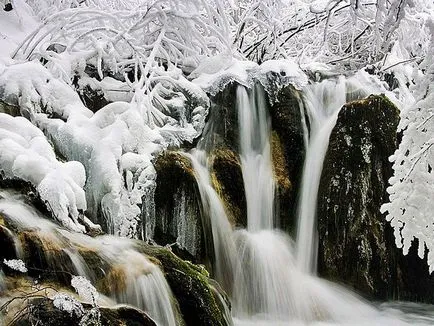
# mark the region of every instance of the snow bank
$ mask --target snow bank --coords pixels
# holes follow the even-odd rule
[[[77,93],[71,87],[55,77],[38,62],[31,62],[19,63],[15,62],[6,66],[0,65],[0,98],[7,103],[20,106],[21,111],[23,116],[32,117],[34,114],[43,112],[49,115],[55,115],[63,119],[67,119],[71,113],[78,114],[89,117],[93,114],[83,105]]]
[[[12,117],[6,114],[0,113],[0,170],[5,178],[18,178],[32,183],[40,194],[41,198],[59,221],[68,228],[79,232],[85,232],[85,228],[78,220],[80,211],[86,210],[85,194],[83,189],[85,182],[85,171],[81,163],[75,161],[63,163],[58,161],[53,150],[41,130],[40,130],[23,117]]]
[[[196,70],[191,73],[190,78],[194,78],[193,82],[213,96],[222,90],[230,83],[235,82],[250,88],[255,81],[259,81],[264,87],[271,97],[278,90],[283,87],[292,84],[295,88],[300,89],[306,85],[308,81],[307,76],[296,63],[290,60],[270,60],[259,65],[251,61],[241,61],[233,58],[229,59],[221,56],[216,56],[203,61]]]
[[[200,134],[204,126],[209,104],[206,94],[197,86],[187,80],[180,74],[158,80],[152,90],[146,93],[140,89],[130,93],[130,102],[120,101],[109,104],[94,114],[83,105],[78,95],[71,86],[56,78],[38,62],[26,62],[2,67],[0,71],[0,99],[11,104],[19,105],[23,115],[42,130],[58,151],[67,159],[81,162],[87,173],[87,179],[78,172],[77,162],[64,163],[61,168],[52,168],[41,159],[28,156],[15,161],[14,150],[16,142],[25,148],[30,147],[16,135],[8,133],[4,135],[6,145],[15,139],[15,143],[7,147],[11,152],[8,157],[15,165],[16,176],[34,183],[44,198],[58,198],[50,203],[52,210],[58,213],[63,223],[67,224],[66,213],[70,214],[76,224],[77,209],[85,209],[87,204],[88,211],[95,220],[102,218],[108,232],[122,236],[139,237],[142,197],[153,199],[156,175],[152,162],[155,154],[169,146],[177,146],[186,141],[190,142]],[[112,87],[117,90],[125,88],[126,84],[106,77],[101,83],[89,77],[82,82],[107,91]],[[33,126],[38,133],[38,141],[33,140],[34,144],[47,160],[55,161],[55,157],[42,132]],[[80,192],[85,184],[86,198]],[[31,126],[30,122],[19,118],[27,126]],[[115,99],[108,92],[108,99]]]

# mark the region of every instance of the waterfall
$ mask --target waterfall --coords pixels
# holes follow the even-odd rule
[[[232,229],[225,212],[224,207],[218,195],[212,185],[207,158],[207,153],[202,149],[196,149],[187,155],[191,161],[195,172],[195,176],[198,186],[202,202],[203,215],[207,219],[203,221],[204,225],[210,224],[210,231],[212,234],[212,241],[214,252],[214,276],[229,293],[232,287],[235,262],[235,245],[232,236]]]
[[[335,124],[339,110],[346,102],[345,80],[342,76],[337,82],[327,80],[321,83],[308,86],[305,90],[303,95],[304,105],[306,109],[310,128],[306,146],[306,155],[304,163],[298,211],[297,244],[297,264],[299,269],[305,273],[316,272],[317,248],[316,209],[317,198],[319,185],[323,163],[328,146],[329,136]]]
[[[298,268],[304,273],[316,273],[318,238],[316,226],[316,215],[318,191],[323,165],[329,142],[331,132],[336,123],[338,114],[343,105],[350,101],[363,98],[376,91],[369,85],[354,77],[348,79],[341,75],[337,80],[331,79],[309,85],[303,91],[302,101],[299,105],[305,109],[308,118],[309,128],[304,124],[304,130],[308,135],[305,139],[306,156],[304,163],[298,208],[297,225],[297,235],[296,239],[297,249],[296,255]]]
[[[275,188],[271,157],[270,142],[270,133],[271,125],[267,110],[264,91],[261,87],[257,86],[248,94],[244,87],[237,87],[237,101],[240,141],[240,155],[247,205],[247,211],[248,221],[247,229],[252,232],[267,229],[272,229],[273,225],[273,218],[274,194]]]
[[[200,192],[204,213],[209,220],[214,248],[214,275],[230,295],[233,303],[233,314],[236,325],[286,325],[310,323],[321,321],[347,323],[357,320],[357,324],[370,324],[372,320],[380,319],[384,317],[354,294],[337,285],[314,277],[317,245],[316,224],[316,203],[321,172],[330,134],[336,121],[339,110],[346,102],[366,96],[370,93],[358,80],[341,78],[334,80],[328,80],[307,86],[303,91],[302,107],[306,112],[308,121],[303,128],[310,133],[305,135],[306,149],[306,160],[304,166],[298,216],[298,229],[296,243],[289,236],[274,228],[274,187],[270,140],[271,129],[265,94],[259,85],[249,89],[239,85],[236,92],[239,127],[240,158],[247,205],[247,229],[233,230],[226,216],[222,202],[213,187],[207,155],[212,152],[212,134],[205,134],[197,149],[187,154],[192,162]],[[387,316],[385,324],[395,324]]]

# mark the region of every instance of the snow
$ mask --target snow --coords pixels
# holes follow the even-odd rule
[[[75,290],[82,300],[95,304],[98,299],[99,295],[96,289],[90,282],[88,279],[82,276],[73,276],[71,280],[71,284],[72,286]]]
[[[1,24],[0,37],[0,64],[8,60],[22,40],[32,31],[37,27],[39,23],[34,17],[33,13],[29,6],[22,0],[14,0],[13,5],[20,9],[7,12],[3,10],[3,5],[0,9],[0,20]]]
[[[69,295],[65,293],[56,293],[52,298],[53,304],[57,309],[68,312],[72,317],[73,313],[75,316],[80,317],[84,314],[84,309],[81,303]]]
[[[219,70],[215,70],[214,61],[210,59],[203,62],[199,66],[189,77],[193,77],[200,73],[198,77],[193,79],[193,83],[199,86],[210,94],[214,95],[221,91],[230,83],[237,83],[250,88],[255,81],[259,81],[265,88],[269,92],[274,91],[273,88],[281,88],[288,85],[292,85],[297,89],[301,89],[307,84],[308,80],[307,76],[295,62],[291,60],[270,60],[265,62],[260,65],[250,61],[242,61],[235,59],[224,61]],[[221,58],[216,58],[219,63]],[[210,63],[210,67],[206,66]]]
[[[285,60],[270,60],[266,61],[260,65],[257,75],[263,77],[261,82],[263,85],[265,84],[277,76],[279,85],[282,87],[291,84],[297,89],[301,90],[308,83],[308,79],[306,75],[294,61],[286,59]]]
[[[13,117],[0,112],[0,169],[6,178],[16,178],[28,181],[34,185],[42,199],[53,214],[64,226],[79,232],[84,232],[86,228],[78,222],[79,212],[87,209],[83,187],[85,182],[85,170],[80,162],[69,162],[63,163],[57,160],[54,151],[42,132],[23,117]]]
[[[240,61],[232,58],[231,60],[224,65],[222,65],[222,69],[215,71],[214,66],[214,60],[205,61],[198,66],[197,70],[199,73],[197,78],[193,79],[193,82],[212,95],[214,95],[226,87],[230,83],[235,82],[245,86],[249,87],[251,83],[251,78],[249,72],[257,68],[257,64],[250,61]],[[196,76],[194,70],[192,73],[192,77]],[[207,64],[210,64],[212,68],[208,69]],[[219,57],[215,60],[218,61]]]
[[[6,265],[10,268],[14,270],[18,271],[22,273],[27,273],[28,269],[26,268],[25,264],[22,260],[18,259],[14,259],[8,260],[4,259],[3,262]]]
[[[23,115],[32,117],[37,113],[54,114],[63,119],[67,119],[72,113],[79,114],[89,117],[93,113],[82,104],[78,95],[73,89],[54,76],[38,62],[27,62],[18,64],[14,62],[3,67],[0,77],[0,97],[4,102],[14,105],[19,105]]]

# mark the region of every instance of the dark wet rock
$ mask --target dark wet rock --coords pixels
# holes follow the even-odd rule
[[[230,83],[220,92],[211,98],[211,106],[208,118],[208,122],[203,134],[206,135],[211,135],[210,143],[205,145],[206,149],[210,151],[210,145],[213,148],[223,148],[238,152],[239,147],[238,114],[236,107],[236,90],[239,84],[235,83]]]
[[[276,195],[278,203],[276,206],[278,219],[278,225],[282,230],[290,231],[294,228],[295,224],[297,192],[301,181],[301,175],[305,153],[303,136],[302,117],[299,105],[299,93],[292,86],[288,86],[281,89],[277,94],[276,101],[269,107],[272,129],[272,152],[274,169],[278,187]]]
[[[164,273],[167,281],[179,305],[179,307],[186,325],[220,326],[229,325],[230,323],[225,313],[224,306],[228,304],[227,296],[219,289],[214,286],[214,281],[211,280],[208,273],[204,267],[190,263],[179,258],[168,249],[143,245],[139,245],[139,249],[150,257],[152,261],[160,266]]]
[[[157,184],[155,192],[155,226],[153,240],[162,245],[172,245],[175,252],[185,259],[196,261],[203,261],[206,256],[205,240],[203,235],[204,229],[202,225],[201,200],[192,165],[188,157],[179,152],[166,151],[155,160],[155,166],[157,173]]]
[[[346,282],[368,296],[384,296],[387,285],[390,281],[389,254],[386,248],[386,238],[385,231],[386,223],[385,216],[380,213],[379,208],[386,200],[387,181],[392,174],[388,157],[393,154],[397,144],[396,130],[399,119],[399,111],[384,96],[371,96],[366,99],[348,103],[340,111],[337,122],[331,134],[328,151],[325,158],[319,190],[318,216],[319,242],[319,273],[328,278]]]
[[[81,99],[85,106],[93,112],[96,112],[108,104],[109,104],[109,102],[106,98],[104,92],[100,89],[92,89],[90,85],[85,85],[84,87],[78,90],[78,93]]]
[[[429,277],[427,263],[418,258],[414,244],[408,256],[403,256],[401,250],[396,248],[392,230],[384,215],[380,213],[380,206],[389,199],[386,191],[388,180],[392,175],[392,167],[388,159],[394,152],[397,146],[397,127],[399,120],[399,111],[384,95],[376,96],[372,95],[366,99],[348,103],[340,111],[336,125],[331,133],[329,146],[325,160],[319,189],[318,216],[319,244],[319,254],[318,267],[320,275],[335,281],[343,282],[370,298],[433,301],[434,279]]]
[[[247,227],[247,210],[243,179],[240,160],[238,154],[229,149],[223,149],[221,148],[216,150],[211,154],[212,164],[212,179],[213,185],[220,197],[223,201],[227,215],[231,222],[235,227]]]
[[[0,113],[5,113],[15,117],[16,116],[20,116],[20,109],[19,107],[15,105],[11,105],[4,102],[0,100]]]
[[[0,249],[1,247],[0,254],[0,262],[3,262],[4,259],[16,259],[17,257],[16,248],[14,240],[14,236],[12,232],[4,225],[4,220],[2,215],[0,213]]]
[[[71,313],[57,309],[53,304],[52,300],[45,298],[31,300],[30,303],[32,306],[32,313],[28,315],[24,315],[19,321],[13,324],[22,326],[33,325],[56,326],[63,325],[76,326],[80,325],[80,318],[73,313]],[[100,317],[100,325],[109,326],[116,326],[120,325],[129,326],[156,326],[156,324],[145,312],[129,306],[118,306],[113,308],[99,307]],[[83,304],[85,311],[89,311],[92,307],[88,304]],[[85,325],[97,325],[97,323],[89,323]]]

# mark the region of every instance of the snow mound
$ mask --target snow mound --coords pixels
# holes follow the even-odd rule
[[[53,214],[65,227],[78,232],[85,232],[85,227],[78,222],[80,211],[84,211],[87,207],[83,188],[86,180],[84,167],[81,163],[72,161],[64,163],[57,160],[54,151],[42,132],[23,117],[13,117],[0,112],[0,169],[3,176],[7,178],[18,178],[29,182],[34,185],[42,199]]]
[[[89,117],[93,113],[83,105],[77,93],[71,87],[55,77],[38,62],[26,62],[24,63],[16,63],[2,67],[0,66],[0,98],[8,104],[16,105],[20,107],[22,115],[27,117],[31,117],[35,114],[41,112],[58,117],[66,120],[72,112],[80,114]]]
[[[257,81],[261,83],[273,101],[274,95],[278,90],[285,86],[292,85],[297,89],[301,89],[307,84],[308,80],[307,76],[296,63],[290,60],[270,60],[265,62],[260,65],[250,61],[241,61],[233,58],[229,59],[221,56],[217,56],[203,61],[196,70],[191,73],[190,78],[196,78],[192,81],[213,96],[222,90],[230,83],[235,82],[249,88]],[[216,71],[216,67],[221,68]]]

